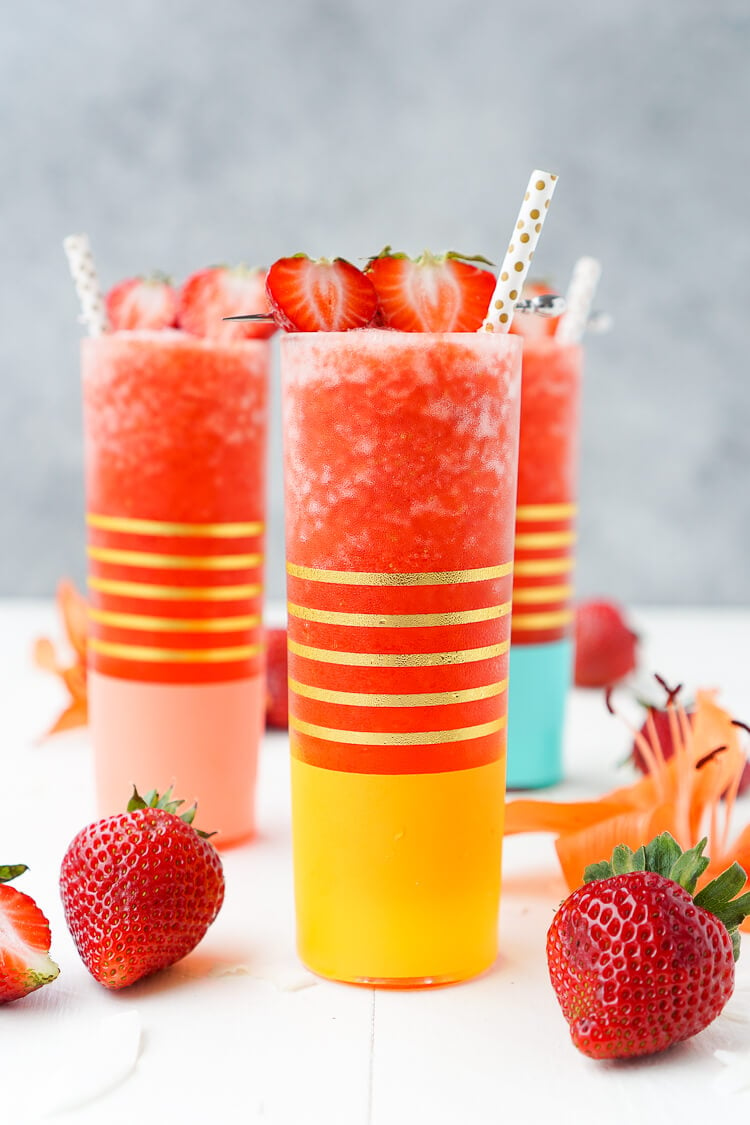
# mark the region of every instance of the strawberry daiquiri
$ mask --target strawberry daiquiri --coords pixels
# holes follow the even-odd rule
[[[505,734],[520,383],[520,341],[513,336],[480,334],[481,309],[471,329],[451,331],[458,287],[451,284],[450,263],[430,257],[412,267],[432,271],[429,315],[412,295],[420,325],[416,332],[364,327],[353,330],[296,332],[281,339],[284,414],[289,644],[289,721],[292,756],[293,839],[299,953],[308,967],[328,978],[396,987],[444,983],[477,975],[496,958],[505,762]],[[279,275],[271,268],[268,288],[294,324],[299,311],[299,287],[274,286]],[[330,278],[337,309],[346,310],[350,291],[348,280]],[[308,304],[321,305],[321,285],[307,285]]]
[[[528,317],[516,316],[511,330],[523,334],[522,393],[510,678],[507,785],[512,788],[542,787],[557,783],[562,777],[562,744],[565,704],[571,680],[573,616],[573,582],[582,350],[579,344],[559,342],[544,329],[554,330],[554,322],[546,322],[541,330]]]
[[[253,835],[255,769],[265,701],[260,629],[269,351],[267,340],[247,338],[252,328],[221,321],[221,294],[224,314],[234,313],[233,289],[248,307],[243,275],[216,269],[210,278],[212,311],[204,337],[179,326],[201,320],[189,298],[196,286],[186,283],[179,301],[158,303],[155,295],[127,292],[128,328],[104,333],[83,341],[82,360],[90,611],[89,673],[90,715],[100,813],[109,814],[120,808],[134,784],[145,790],[155,780],[163,789],[173,784],[182,798],[199,803],[202,819],[217,829],[220,846]],[[155,307],[179,307],[177,327],[139,328],[139,316],[153,316]],[[251,274],[251,294],[258,285]]]

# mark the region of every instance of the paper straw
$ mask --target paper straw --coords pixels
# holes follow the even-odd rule
[[[509,246],[501,267],[496,286],[481,330],[507,332],[512,322],[515,306],[521,294],[522,289],[558,178],[555,174],[535,169],[531,175]]]
[[[90,336],[99,336],[108,331],[109,325],[103,296],[99,283],[88,237],[85,233],[67,236],[62,243],[64,248],[81,307],[81,320],[86,326]]]
[[[601,273],[601,264],[597,259],[590,257],[582,257],[575,264],[566,296],[566,310],[559,321],[555,335],[556,339],[564,343],[579,343],[586,329],[594,297]]]

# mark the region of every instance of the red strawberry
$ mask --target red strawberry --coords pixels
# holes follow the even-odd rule
[[[472,265],[472,261],[486,261],[478,257],[469,259],[451,252],[437,257],[426,250],[417,260],[400,253],[393,254],[388,246],[379,256],[370,260],[366,270],[377,292],[382,321],[385,326],[402,331],[420,332],[471,332],[480,328],[487,313],[495,286],[495,278],[488,270]]]
[[[377,309],[377,297],[371,281],[353,265],[341,258],[312,260],[302,253],[294,256],[280,259],[270,267],[266,284],[267,295],[277,323],[289,331],[342,331],[369,326],[373,322]]]
[[[51,937],[48,921],[33,899],[6,884],[27,870],[26,865],[0,866],[0,1003],[17,1000],[55,979],[59,973],[59,969],[49,956]]]
[[[162,275],[157,274],[150,277],[130,278],[119,283],[110,290],[105,299],[106,309],[111,326],[116,330],[149,329],[158,329],[175,326],[177,317],[177,294],[167,279]]]
[[[110,989],[120,989],[181,959],[198,944],[217,915],[224,898],[224,879],[221,861],[212,844],[192,826],[195,807],[181,816],[175,811],[183,802],[171,800],[171,790],[160,799],[155,792],[143,799],[135,791],[126,811],[97,821],[78,833],[67,849],[61,866],[60,887],[66,921],[82,959],[95,979]]]
[[[575,626],[575,658],[574,681],[578,687],[603,687],[615,684],[636,668],[638,635],[628,626],[622,607],[611,601],[602,599],[593,599],[579,603],[576,609]]]
[[[234,267],[216,266],[199,271],[187,279],[179,292],[178,325],[191,334],[215,340],[239,340],[249,338],[267,338],[276,330],[265,294],[266,272],[262,269],[249,269],[243,266]],[[268,315],[269,320],[227,320],[223,318],[246,314]]]
[[[710,862],[702,855],[705,839],[685,854],[667,832],[635,852],[622,844],[614,850],[612,860],[587,867],[584,885],[566,899],[554,917],[546,939],[549,976],[576,1047],[591,1058],[624,1058],[658,1052],[703,1030],[719,1015],[734,989],[734,964],[739,952],[738,926],[750,909],[750,893],[733,898],[745,886],[746,874],[737,863],[694,895],[697,880]]]
[[[288,729],[288,669],[287,630],[282,628],[266,629],[266,727]]]
[[[540,339],[554,336],[559,322],[559,317],[547,317],[530,313],[515,312],[509,332],[520,335],[528,339]],[[522,298],[528,299],[547,294],[556,294],[555,288],[543,282],[530,282],[523,286]]]

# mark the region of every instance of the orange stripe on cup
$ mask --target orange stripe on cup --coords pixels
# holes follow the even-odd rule
[[[510,563],[419,573],[326,570],[287,564],[291,590],[288,618],[291,753],[312,765],[355,772],[405,773],[459,769],[496,760],[503,752],[507,705],[507,661],[510,627],[510,601],[497,600],[498,579],[510,580]],[[418,598],[419,612],[410,608],[411,591],[429,588],[434,592]],[[467,587],[475,592],[467,598]]]

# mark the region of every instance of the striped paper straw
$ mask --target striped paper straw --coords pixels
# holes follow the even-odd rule
[[[74,234],[64,238],[63,245],[81,307],[81,320],[86,326],[90,336],[98,336],[108,332],[109,326],[103,295],[99,283],[88,236],[84,234]]]
[[[581,257],[575,264],[566,296],[566,310],[559,321],[555,335],[556,339],[564,343],[579,343],[586,329],[594,297],[601,273],[601,264],[597,259],[590,257]]]
[[[532,172],[509,246],[501,267],[497,283],[481,330],[507,332],[511,324],[516,304],[521,294],[522,289],[557,181],[557,175],[536,169]]]

